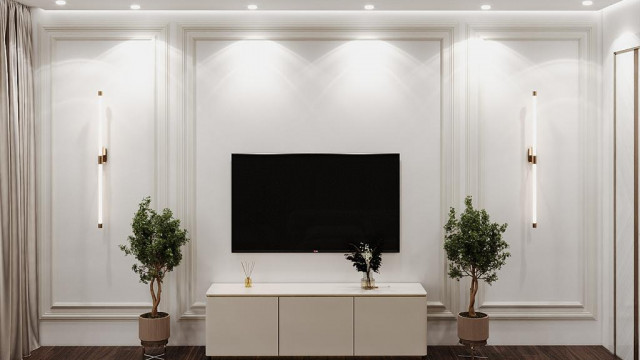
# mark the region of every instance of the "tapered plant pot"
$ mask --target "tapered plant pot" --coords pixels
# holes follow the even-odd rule
[[[139,316],[139,337],[144,348],[144,353],[148,355],[160,355],[165,353],[165,347],[170,336],[170,317],[168,313],[159,312],[157,318],[151,318],[151,313],[146,313]]]
[[[489,337],[489,317],[486,313],[476,312],[477,317],[469,317],[468,312],[461,312],[458,316],[457,321],[458,331],[458,335],[462,343],[475,343],[479,344],[486,341]]]

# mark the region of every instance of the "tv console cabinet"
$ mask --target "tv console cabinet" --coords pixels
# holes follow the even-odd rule
[[[305,284],[283,283],[255,284],[249,289],[242,284],[213,283],[206,293],[206,355],[210,357],[227,356],[427,356],[427,307],[426,292],[420,283],[383,283],[373,290],[362,290],[359,283],[311,283]]]

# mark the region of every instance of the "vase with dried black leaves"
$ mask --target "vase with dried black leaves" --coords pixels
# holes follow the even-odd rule
[[[363,277],[361,280],[361,287],[366,290],[371,290],[376,288],[375,284],[375,280],[372,275],[373,272],[378,273],[382,263],[381,252],[381,247],[368,242],[362,242],[357,245],[352,245],[355,251],[345,254],[345,258],[353,263],[356,270],[363,273]]]
[[[444,247],[449,263],[449,277],[459,280],[464,277],[469,277],[471,280],[468,311],[459,313],[458,318],[458,335],[461,343],[472,347],[486,344],[489,334],[489,315],[475,310],[475,301],[480,279],[490,285],[498,279],[497,272],[505,263],[510,254],[507,250],[510,245],[501,237],[507,228],[507,224],[492,223],[489,215],[484,209],[480,210],[474,208],[472,204],[472,197],[468,196],[465,200],[465,211],[461,213],[458,220],[454,207],[450,209],[448,221],[444,227],[445,233]]]
[[[160,214],[150,207],[151,197],[145,197],[139,205],[139,209],[133,217],[132,226],[133,234],[128,237],[128,245],[120,245],[120,249],[127,255],[133,255],[138,262],[132,266],[132,270],[139,275],[140,282],[148,284],[152,302],[152,311],[139,316],[139,336],[146,356],[157,356],[163,354],[170,335],[170,317],[168,313],[157,311],[161,300],[163,284],[166,274],[179,265],[182,259],[181,247],[189,241],[186,230],[180,228],[180,219],[175,219],[171,210],[166,208]]]

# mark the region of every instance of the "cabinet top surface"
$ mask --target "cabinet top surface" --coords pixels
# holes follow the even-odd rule
[[[350,297],[354,296],[358,297],[363,296],[426,296],[427,293],[420,283],[382,283],[376,284],[378,288],[371,290],[365,290],[361,288],[359,283],[254,283],[251,288],[246,288],[242,283],[213,283],[206,293],[206,297],[235,296],[248,296],[250,297],[261,296],[346,296]]]

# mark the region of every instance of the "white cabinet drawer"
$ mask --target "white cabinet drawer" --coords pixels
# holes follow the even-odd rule
[[[208,297],[206,308],[206,356],[278,356],[278,297]]]
[[[354,302],[354,355],[359,356],[425,356],[427,352],[427,308],[426,297],[355,297]]]
[[[280,297],[280,336],[279,343],[280,347],[279,356],[353,356],[353,297]]]

